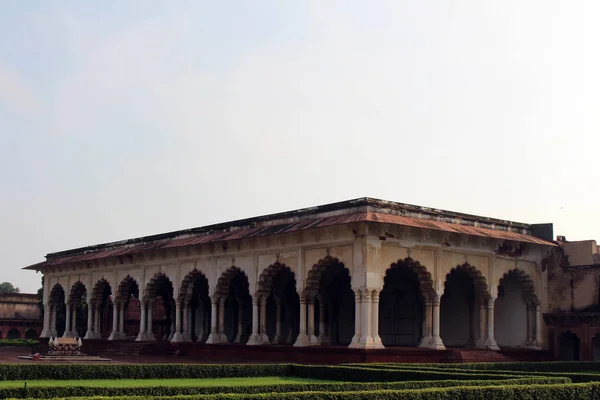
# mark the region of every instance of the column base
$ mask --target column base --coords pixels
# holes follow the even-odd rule
[[[113,340],[117,340],[121,339],[120,332],[116,332],[112,331],[110,335],[108,339],[108,340],[112,341]]]
[[[50,330],[50,337],[57,337],[57,332],[56,330],[52,330],[51,332]]]
[[[349,348],[354,348],[354,346],[358,346],[360,340],[360,336],[356,335],[354,335],[349,346]]]
[[[295,347],[305,347],[310,346],[310,341],[308,335],[305,333],[300,333],[297,338],[294,344],[292,345]]]
[[[94,337],[94,332],[90,331],[92,330],[87,330],[87,331],[84,337],[82,338],[85,339],[93,339]]]
[[[247,345],[260,345],[262,344],[261,340],[261,336],[257,333],[253,333],[248,340]]]
[[[241,341],[241,335],[239,332],[234,340],[234,343],[237,344],[239,344]]]
[[[42,338],[50,338],[52,336],[52,332],[48,329],[44,329],[41,333],[39,337]]]
[[[271,342],[271,344],[278,345],[276,344],[280,344],[281,340],[280,335],[278,335],[276,334]]]
[[[482,338],[478,339],[475,345],[475,348],[483,349],[487,348],[486,340]]]
[[[171,340],[171,342],[176,343],[184,342],[185,341],[183,336],[180,332],[176,332]]]
[[[423,337],[417,347],[422,348],[429,348],[433,340],[433,337],[429,335]]]
[[[261,343],[264,345],[272,344],[271,343],[269,339],[267,334],[266,333],[262,333],[260,336]]]
[[[314,335],[310,335],[309,338],[309,342],[311,346],[319,346],[321,344],[318,338]]]
[[[146,332],[139,332],[138,336],[136,337],[135,341],[145,341],[147,337]]]
[[[496,339],[487,339],[485,345],[485,346],[487,349],[496,351],[500,349],[499,348],[495,340]]]
[[[216,344],[221,343],[219,334],[215,332],[214,332],[210,334],[205,343],[208,344]]]
[[[73,336],[72,337],[72,332],[69,332],[65,331],[62,336],[64,338],[72,338]]]
[[[446,349],[440,336],[437,337],[433,336],[429,346],[428,347],[428,348],[436,350],[444,350]]]
[[[219,339],[221,343],[228,343],[229,341],[229,340],[226,334],[222,333],[220,333]]]

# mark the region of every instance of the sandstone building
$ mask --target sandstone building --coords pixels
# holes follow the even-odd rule
[[[2,293],[0,296],[0,339],[36,339],[41,331],[42,323],[40,316],[39,301],[36,294],[18,293]]]
[[[400,346],[441,350],[447,347],[555,349],[555,332],[543,315],[555,312],[564,299],[551,297],[551,291],[569,292],[562,283],[552,282],[553,276],[561,282],[566,244],[553,240],[552,224],[527,224],[365,198],[283,213],[48,254],[45,261],[25,268],[43,272],[45,310],[42,336],[81,336],[87,339],[188,342],[210,344],[235,343],[251,345],[338,346],[361,349],[379,349]]]

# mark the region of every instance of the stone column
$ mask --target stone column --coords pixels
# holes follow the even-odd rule
[[[314,321],[315,323],[314,312],[315,306],[314,302],[314,298],[309,298],[308,301],[307,305],[308,309],[308,321],[307,334],[309,338],[310,345],[317,345],[321,344],[318,341],[318,340],[314,334],[315,333],[314,328]]]
[[[428,348],[430,347],[433,340],[432,333],[432,312],[433,314],[432,305],[432,301],[428,295],[425,299],[424,305],[423,328],[423,336],[419,345],[419,347]]]
[[[246,345],[261,345],[261,338],[259,332],[259,298],[255,295],[252,299],[252,333]]]
[[[441,350],[446,350],[442,340],[440,336],[440,296],[436,294],[433,299],[432,304],[432,339],[431,343],[429,347],[432,349]]]
[[[78,333],[76,324],[77,320],[77,306],[78,305],[74,304],[73,305],[71,328],[71,336],[75,338],[79,337],[79,333]]]
[[[204,331],[204,304],[201,300],[196,308],[195,315],[195,331],[197,339],[195,340],[199,343],[203,341],[205,332]]]
[[[237,325],[237,333],[235,338],[234,343],[240,343],[241,341],[242,334],[243,330],[243,304],[241,300],[242,299],[237,299],[237,307],[238,311],[237,316],[238,316]]]
[[[228,339],[224,331],[225,304],[227,298],[223,297],[222,296],[219,300],[219,311],[218,330],[221,344],[222,343],[227,343]]]
[[[217,304],[218,300],[212,297],[211,302],[211,331],[206,341],[207,344],[214,344],[220,342],[220,338],[218,333],[217,320]]]
[[[47,303],[43,303],[44,314],[43,329],[40,335],[40,338],[47,338],[51,337],[51,327],[50,322],[51,310],[51,306]]]
[[[119,339],[118,320],[118,308],[119,308],[117,303],[113,303],[112,311],[113,315],[113,322],[112,331],[108,339],[109,340],[117,340]]]
[[[72,337],[71,324],[71,306],[70,304],[66,304],[65,330],[62,337]]]
[[[141,301],[140,304],[140,326],[138,335],[135,340],[136,341],[142,341],[146,339],[146,303],[145,301]]]
[[[84,339],[90,339],[94,337],[93,328],[93,308],[88,302],[88,306],[87,308],[88,312],[87,319],[87,330],[85,334]]]
[[[97,306],[95,310],[94,327],[94,338],[97,339],[101,339],[102,337],[101,326],[100,321],[101,319],[100,306]]]
[[[126,338],[126,334],[124,329],[125,327],[125,321],[126,303],[124,302],[120,305],[119,312],[120,319],[119,326],[119,336],[122,340]]]
[[[280,298],[276,298],[276,324],[275,335],[273,339],[273,344],[278,344],[282,342],[281,333],[281,309],[282,307]]]
[[[533,344],[533,346],[537,348],[541,348],[542,346],[542,317],[541,308],[539,304],[535,304],[535,338]]]
[[[479,299],[479,315],[480,313],[479,322],[479,336],[475,348],[487,348],[486,341],[486,327],[487,323],[486,319],[487,315],[487,308],[484,299]]]
[[[182,307],[181,300],[176,300],[175,305],[176,303],[175,320],[176,320],[175,325],[175,331],[172,339],[170,340],[173,342],[182,342],[183,340],[183,336],[181,332],[182,327],[181,320],[181,316],[182,312],[181,307]]]
[[[306,302],[306,298],[303,294],[300,298],[300,309],[299,334],[294,344],[295,347],[304,347],[310,344],[309,338],[307,334],[307,329],[306,322],[307,324],[306,307],[307,307]]]
[[[176,323],[176,307],[174,302],[171,303],[170,314],[171,314],[170,319],[171,325],[169,329],[169,333],[168,338],[169,342],[173,337],[175,333]]]
[[[325,328],[325,302],[323,297],[322,295],[319,299],[319,334],[317,337],[317,344],[323,344],[323,342],[326,337]]]
[[[182,305],[183,311],[183,330],[182,334],[183,338],[183,341],[191,341],[190,329],[189,316],[189,302],[187,301]]]
[[[361,338],[359,342],[361,348],[369,348],[373,347],[372,329],[372,312],[371,293],[369,289],[365,289],[362,294],[361,309]]]
[[[494,337],[494,308],[495,298],[491,296],[488,300],[487,315],[487,335],[486,348],[493,350],[499,350]]]
[[[57,336],[56,325],[56,313],[57,307],[54,303],[49,307],[51,308],[50,325],[50,333],[51,337],[55,337]]]
[[[155,335],[153,333],[153,305],[154,305],[153,301],[149,301],[147,307],[147,317],[146,340],[153,341],[157,340],[156,339]]]
[[[352,348],[356,348],[360,347],[361,331],[361,292],[357,289],[355,292],[355,332],[349,347]]]
[[[372,336],[373,340],[374,348],[384,348],[384,346],[378,332],[379,328],[379,290],[374,290],[372,293]]]
[[[262,295],[260,303],[260,339],[262,344],[265,345],[271,344],[268,337],[266,328],[267,310],[267,304],[268,296],[266,295]]]

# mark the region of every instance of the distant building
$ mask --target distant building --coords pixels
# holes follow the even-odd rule
[[[16,293],[4,293],[0,295],[0,339],[36,339],[42,331],[42,321],[40,317],[39,301],[36,294]]]

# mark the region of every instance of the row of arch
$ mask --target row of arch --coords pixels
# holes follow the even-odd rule
[[[32,328],[27,329],[23,332],[16,328],[10,328],[5,333],[0,329],[0,339],[38,339],[38,334],[36,330]]]
[[[122,280],[114,292],[109,283],[104,278],[95,283],[90,297],[84,284],[77,282],[66,292],[59,283],[50,290],[48,302],[51,311],[44,327],[48,335],[81,336],[88,338],[193,341],[212,343],[285,344],[298,343],[300,337],[306,336],[305,344],[349,345],[358,340],[357,305],[369,303],[378,322],[378,330],[372,333],[370,340],[385,346],[424,346],[431,336],[432,302],[439,301],[440,311],[439,331],[446,346],[483,346],[490,335],[484,337],[487,314],[491,302],[492,318],[496,319],[496,325],[491,325],[499,344],[508,348],[532,344],[535,340],[535,310],[540,308],[532,280],[522,271],[515,269],[505,274],[500,281],[495,308],[484,275],[469,263],[458,266],[448,273],[441,299],[437,297],[432,276],[419,262],[408,258],[392,264],[386,273],[382,290],[374,290],[360,296],[352,289],[350,272],[338,258],[327,257],[318,262],[308,273],[305,288],[298,294],[295,273],[284,264],[276,263],[268,267],[260,276],[256,293],[250,293],[248,276],[240,268],[231,267],[219,277],[214,293],[210,296],[208,278],[200,271],[194,270],[184,278],[176,299],[173,284],[166,275],[159,273],[142,289],[130,275]],[[84,302],[89,296],[90,304]]]

